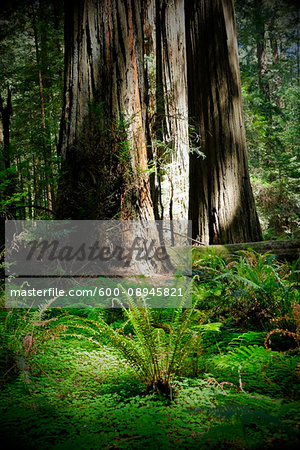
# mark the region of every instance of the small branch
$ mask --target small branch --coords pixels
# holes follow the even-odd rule
[[[48,303],[40,312],[39,317],[39,321],[43,320],[42,319],[42,313],[48,308],[49,308],[52,303],[59,298],[59,296],[55,296],[57,297],[52,298]]]
[[[241,376],[241,366],[240,364],[238,369],[239,381],[239,386],[241,391],[245,394],[247,394],[247,393],[243,388]]]

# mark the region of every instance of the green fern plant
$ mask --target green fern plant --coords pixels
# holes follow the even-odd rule
[[[273,327],[273,322],[275,318],[281,317],[280,324],[281,328],[289,328],[287,320],[292,310],[292,304],[296,294],[296,287],[290,285],[284,264],[276,262],[275,256],[268,253],[261,255],[253,251],[243,251],[241,255],[227,265],[222,258],[213,256],[211,259],[204,257],[197,262],[197,276],[199,283],[196,293],[198,307],[208,310],[216,316],[229,316],[237,322],[239,326],[245,327],[249,326],[268,331]]]
[[[288,356],[276,351],[266,350],[263,346],[251,345],[247,347],[242,345],[224,355],[215,357],[213,363],[218,374],[218,376],[227,381],[232,381],[236,384],[238,382],[240,390],[244,393],[254,392],[265,395],[271,395],[275,397],[283,397],[287,395],[294,396],[299,388],[299,379],[297,379],[296,370],[298,360],[297,356]],[[210,370],[215,371],[211,366]]]
[[[209,330],[218,331],[220,327],[219,323],[209,324],[202,324],[203,318],[200,312],[193,307],[185,310],[183,306],[189,293],[188,288],[178,308],[172,310],[168,316],[168,321],[162,323],[157,320],[159,312],[155,309],[148,308],[145,298],[142,299],[142,306],[133,300],[130,296],[126,294],[126,302],[130,307],[126,308],[121,304],[123,312],[133,327],[134,335],[125,335],[119,330],[114,330],[102,320],[101,325],[101,334],[110,341],[111,345],[119,350],[124,358],[128,360],[137,370],[142,380],[146,383],[148,390],[153,390],[163,394],[170,395],[172,383],[175,376],[180,374],[189,359],[197,359],[201,348],[202,333]]]
[[[217,323],[203,324],[203,314],[194,307],[188,309],[183,307],[190,292],[191,284],[182,297],[177,308],[166,310],[156,309],[147,307],[147,303],[145,297],[135,300],[126,293],[124,299],[126,303],[119,302],[126,320],[121,328],[116,329],[113,325],[107,323],[104,316],[100,314],[96,320],[86,318],[66,315],[54,325],[65,323],[67,329],[66,333],[80,339],[88,339],[93,341],[110,345],[115,349],[135,368],[140,379],[146,384],[148,391],[153,391],[170,396],[174,377],[183,374],[186,368],[196,367],[201,350],[201,344],[203,333],[210,331],[219,331],[221,324]],[[131,325],[132,333],[125,334],[124,329],[127,324]],[[121,291],[125,289],[119,286]]]
[[[231,340],[227,343],[227,348],[230,349],[234,349],[242,346],[246,347],[256,345],[262,346],[264,342],[266,334],[265,332],[248,331],[248,332],[240,334],[239,332],[236,336],[233,336]]]

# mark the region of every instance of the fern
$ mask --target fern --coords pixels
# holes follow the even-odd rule
[[[266,334],[265,332],[259,332],[249,331],[245,333],[243,333],[233,337],[227,344],[227,348],[234,348],[243,346],[258,345],[263,345]]]
[[[97,320],[80,317],[70,316],[63,317],[56,323],[56,327],[65,323],[67,329],[65,333],[81,339],[85,337],[96,342],[106,342],[119,351],[123,357],[135,368],[140,378],[147,386],[148,390],[153,390],[167,395],[171,394],[172,383],[175,376],[183,372],[185,367],[189,367],[192,360],[197,366],[197,360],[201,347],[202,335],[209,331],[218,332],[221,324],[217,323],[203,324],[203,314],[194,307],[188,309],[184,308],[191,286],[192,282],[180,300],[179,307],[172,310],[162,312],[156,309],[148,308],[146,299],[142,298],[137,301],[125,293],[126,308],[120,299],[120,305],[127,320],[132,326],[134,333],[125,334],[122,328],[116,329],[105,321],[103,315],[99,314]],[[119,290],[124,290],[121,285]],[[164,322],[160,321],[163,316]]]
[[[221,359],[218,363],[218,367],[223,368],[228,368],[235,369],[242,365],[242,367],[249,361],[247,360],[252,359],[253,364],[257,363],[258,361],[266,359],[266,355],[270,355],[272,353],[265,350],[263,347],[255,345],[246,347],[244,346],[237,347],[234,351],[230,351],[224,356]]]
[[[296,287],[288,280],[292,276],[284,264],[275,262],[274,255],[267,254],[261,255],[252,251],[244,251],[238,259],[226,265],[224,261],[212,257],[209,266],[204,258],[196,262],[202,265],[203,275],[197,275],[199,282],[195,294],[199,307],[209,311],[218,316],[222,314],[230,315],[239,325],[246,326],[250,325],[263,330],[270,330],[272,321],[281,316],[281,328],[289,328],[288,319],[292,311],[292,303],[297,297]]]

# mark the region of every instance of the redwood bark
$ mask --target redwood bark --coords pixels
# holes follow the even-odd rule
[[[242,117],[240,79],[237,50],[236,31],[233,4],[232,0],[185,0],[187,47],[189,107],[189,114],[195,128],[195,140],[200,143],[205,159],[192,154],[190,158],[190,209],[189,216],[193,223],[193,238],[207,244],[258,241],[262,238],[249,178],[244,126]]]
[[[60,148],[63,160],[63,169],[66,173],[60,187],[58,212],[61,217],[82,218],[96,218],[100,219],[113,217],[150,219],[154,218],[149,182],[146,114],[145,105],[143,29],[140,0],[81,0],[71,1],[67,0],[65,8],[65,90],[60,142]]]
[[[145,11],[145,24],[146,52],[148,59],[146,67],[149,89],[149,109],[153,114],[149,121],[152,140],[152,146],[156,172],[154,179],[154,198],[156,218],[161,219],[188,219],[189,144],[187,89],[186,44],[185,29],[184,0],[147,0]]]
[[[149,180],[148,159],[155,159],[157,172],[153,193],[156,218],[181,218],[186,216],[189,192],[189,217],[193,222],[193,237],[207,243],[238,242],[260,240],[261,234],[248,174],[247,155],[241,108],[241,96],[234,14],[232,0],[176,0],[169,2],[165,0],[102,0],[66,1],[65,52],[65,96],[61,130],[60,146],[65,174],[60,187],[60,198],[58,212],[61,217],[82,218],[110,218],[114,217],[154,219]],[[187,112],[194,128],[192,143],[187,142],[188,130]],[[189,145],[200,148],[206,158],[189,152]],[[153,146],[153,154],[149,149],[150,135],[158,141]],[[151,70],[155,73],[153,87]],[[145,51],[148,58],[146,66],[144,58]]]

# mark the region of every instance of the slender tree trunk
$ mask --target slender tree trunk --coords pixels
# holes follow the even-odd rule
[[[2,122],[3,147],[3,155],[4,169],[10,169],[11,165],[10,156],[10,120],[12,113],[11,92],[9,86],[7,88],[7,97],[6,105],[5,107],[0,93],[0,110]]]
[[[10,122],[12,114],[12,110],[11,91],[9,86],[7,86],[7,98],[5,106],[0,93],[0,110],[2,126],[3,145],[2,156],[2,160],[3,168],[5,171],[5,176],[7,185],[4,189],[4,198],[7,200],[11,199],[15,191],[16,178],[14,174],[10,172],[11,166],[10,141]],[[9,218],[16,217],[16,207],[15,203],[10,202],[6,210],[6,217]]]
[[[44,91],[44,87],[43,74],[41,64],[40,52],[39,49],[38,32],[36,24],[36,18],[35,13],[34,6],[32,6],[32,14],[31,21],[33,30],[35,46],[36,61],[37,65],[40,100],[41,120],[42,130],[42,135],[43,147],[45,170],[45,182],[46,196],[45,203],[50,211],[53,207],[53,189],[50,180],[53,174],[52,162],[51,153],[51,147],[49,143],[50,140],[48,134],[46,124],[45,104]]]
[[[66,174],[60,186],[58,212],[61,217],[84,218],[109,218],[113,217],[150,219],[154,218],[150,189],[148,169],[147,127],[146,122],[144,72],[143,25],[141,18],[141,2],[137,0],[77,0],[66,1],[65,22],[65,89],[60,141],[60,149],[63,160],[63,170]]]
[[[51,0],[51,3],[53,12],[53,16],[54,28],[56,32],[55,37],[55,42],[57,49],[57,53],[58,55],[62,54],[61,42],[60,41],[59,34],[61,19],[62,16],[63,18],[63,7],[60,0]],[[59,77],[63,83],[63,71],[59,69],[58,73]]]
[[[257,46],[256,44],[257,52],[257,56],[259,71],[259,84],[261,91],[267,96],[268,100],[270,95],[270,91],[269,82],[265,79],[268,71],[267,67],[266,54],[266,40],[265,27],[262,23],[260,32],[257,37]]]
[[[4,175],[2,182],[5,181],[5,186],[3,190],[3,200],[10,200],[15,191],[15,177],[11,174],[9,170],[11,167],[10,142],[10,120],[12,113],[11,91],[8,85],[7,87],[7,98],[5,106],[0,92],[0,104],[1,126],[2,155],[0,155],[0,170],[3,171]],[[0,260],[2,263],[3,256],[3,252],[5,245],[5,220],[15,218],[16,216],[16,208],[14,203],[9,203],[5,206],[4,211],[0,211]],[[2,269],[0,269],[0,276],[3,277],[4,273]]]
[[[33,185],[34,189],[33,190],[33,194],[34,204],[41,206],[42,191],[41,184],[41,176],[40,172],[41,160],[39,154],[35,153],[37,154],[32,155],[33,180]],[[39,217],[38,211],[34,210],[33,214],[35,219]]]
[[[190,157],[190,218],[193,222],[193,237],[208,244],[257,241],[262,237],[249,178],[244,126],[242,117],[240,80],[234,12],[232,0],[185,0],[187,44],[189,112],[194,128],[194,146],[199,143],[205,159],[193,153]]]
[[[255,8],[254,12],[255,16],[256,32],[256,52],[258,64],[259,74],[259,86],[262,93],[270,100],[270,90],[269,81],[265,79],[268,72],[267,61],[267,43],[265,22],[266,20],[264,12],[264,0],[255,0]]]
[[[300,76],[300,35],[299,26],[297,29],[297,77],[299,80]],[[298,11],[297,13],[297,18],[299,21],[300,17],[300,13]]]
[[[27,196],[28,200],[28,212],[27,216],[30,221],[33,217],[32,199],[31,185],[29,182],[28,185],[27,192],[28,192]]]
[[[274,24],[276,17],[275,11],[274,11],[271,17],[271,19],[269,25],[269,39],[272,52],[273,61],[274,67],[278,69],[278,71],[277,80],[275,76],[275,86],[274,90],[275,94],[272,94],[275,96],[275,100],[277,104],[281,109],[285,106],[283,100],[275,93],[277,92],[280,85],[282,84],[283,80],[282,75],[279,68],[280,52],[277,38],[276,31]]]
[[[25,192],[24,179],[23,175],[22,166],[22,161],[21,157],[16,156],[16,162],[18,178],[18,183],[20,191],[23,195]],[[22,201],[23,205],[19,205],[17,209],[17,218],[21,220],[26,220],[26,208],[24,203],[26,198],[22,197]]]

